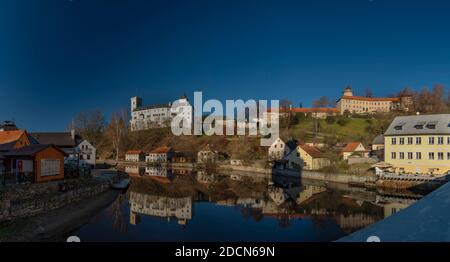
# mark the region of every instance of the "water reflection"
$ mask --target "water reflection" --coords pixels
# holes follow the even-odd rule
[[[111,230],[106,234],[109,241],[332,241],[352,232],[365,227],[393,214],[417,201],[423,195],[406,191],[384,191],[311,180],[302,180],[298,177],[275,176],[238,173],[214,173],[203,170],[195,171],[184,169],[172,169],[166,166],[157,166],[145,167],[127,166],[123,169],[132,175],[132,183],[127,193],[121,197],[103,213],[89,224],[82,227],[77,234],[88,241],[106,240],[104,236],[101,240],[95,232],[101,229],[105,232],[105,225],[111,224]]]

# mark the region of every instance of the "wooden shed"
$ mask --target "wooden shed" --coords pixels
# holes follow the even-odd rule
[[[54,145],[45,145],[37,144],[11,150],[3,154],[7,172],[14,175],[17,179],[19,183],[24,180],[28,180],[31,182],[42,182],[63,179],[64,177],[64,159],[66,153]]]

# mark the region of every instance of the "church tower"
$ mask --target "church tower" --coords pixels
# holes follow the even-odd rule
[[[131,114],[134,110],[134,109],[138,108],[142,106],[142,98],[136,96],[131,98]]]

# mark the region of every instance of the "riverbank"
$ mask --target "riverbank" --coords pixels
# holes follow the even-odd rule
[[[333,183],[343,183],[359,187],[372,187],[394,189],[406,189],[417,188],[419,187],[427,190],[435,188],[443,183],[436,181],[425,180],[412,176],[406,176],[398,175],[397,178],[381,179],[374,174],[372,175],[363,175],[340,173],[331,173],[316,171],[304,170],[301,172],[295,170],[285,169],[275,169],[259,167],[239,165],[222,164],[218,164],[214,170],[218,172],[242,172],[248,174],[253,174],[260,177],[275,175],[296,176],[303,178],[328,182]],[[196,170],[202,168],[195,163],[169,163],[164,165],[166,165],[175,169]],[[149,166],[149,164],[145,162],[128,162],[120,161],[116,164],[124,166],[133,165],[143,167]]]
[[[64,240],[65,236],[79,227],[86,223],[94,216],[112,203],[121,192],[110,189],[98,195],[92,196],[58,209],[36,216],[18,219],[0,228],[0,242],[23,242],[60,241]]]

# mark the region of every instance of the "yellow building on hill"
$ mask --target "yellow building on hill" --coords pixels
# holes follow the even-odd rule
[[[396,117],[391,124],[384,135],[385,139],[385,162],[393,165],[396,173],[415,174],[444,175],[450,173],[450,114],[438,114],[434,115],[428,115],[406,116]]]

